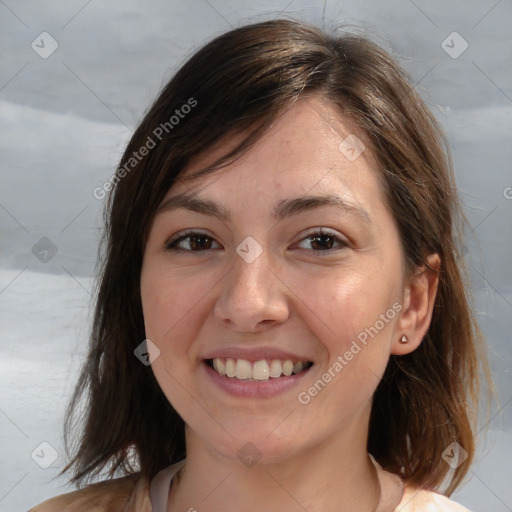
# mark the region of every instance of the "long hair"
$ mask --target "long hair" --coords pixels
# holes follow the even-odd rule
[[[396,473],[412,485],[436,490],[448,476],[447,494],[451,493],[466,474],[474,453],[473,418],[479,392],[478,365],[483,340],[470,307],[468,274],[459,250],[464,218],[459,204],[448,147],[438,123],[412,85],[409,78],[388,53],[366,38],[350,34],[330,34],[300,21],[274,20],[237,28],[218,37],[197,51],[166,85],[133,134],[109,187],[110,191],[105,209],[105,231],[102,247],[95,311],[88,356],[66,414],[65,438],[69,461],[62,473],[73,468],[72,481],[79,484],[106,469],[109,475],[139,473],[148,478],[186,455],[184,423],[163,394],[150,368],[134,357],[134,351],[145,338],[140,291],[140,275],[146,240],[156,208],[192,157],[196,156],[231,134],[245,134],[241,142],[211,166],[190,178],[211,172],[237,159],[253,145],[279,116],[305,95],[319,96],[350,121],[372,152],[378,164],[377,173],[399,230],[407,270],[426,265],[425,256],[437,252],[441,259],[440,281],[430,327],[418,349],[406,356],[391,356],[385,373],[374,395],[369,429],[368,450],[384,468]],[[468,458],[451,473],[441,454],[454,441],[467,452]],[[76,428],[79,433],[70,455],[69,442]]]

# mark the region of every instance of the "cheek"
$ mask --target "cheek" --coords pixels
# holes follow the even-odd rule
[[[302,315],[309,319],[309,327],[327,350],[331,364],[338,356],[342,356],[348,351],[358,354],[353,359],[359,359],[360,363],[373,361],[380,367],[389,357],[389,345],[392,338],[397,315],[393,307],[399,294],[399,280],[393,277],[393,271],[385,273],[376,268],[369,268],[364,271],[346,268],[338,271],[332,270],[323,276],[301,282],[300,295],[303,299]],[[346,357],[351,358],[350,352]]]
[[[183,330],[194,324],[188,318],[195,313],[190,303],[192,299],[190,289],[182,288],[178,282],[170,276],[156,270],[152,269],[148,271],[143,270],[141,278],[141,297],[146,337],[152,340],[159,348],[164,359],[168,359],[168,354],[178,355],[184,351],[184,342]],[[181,290],[178,294],[175,290]]]
[[[159,386],[169,401],[181,415],[186,413],[188,396],[180,384],[185,382],[194,357],[190,350],[190,344],[195,335],[190,330],[196,323],[193,318],[195,311],[191,304],[192,298],[190,288],[181,287],[181,283],[160,268],[154,266],[150,268],[143,268],[141,275],[141,295],[146,337],[158,346],[160,351],[158,357],[152,362],[151,367]],[[182,292],[176,293],[181,288]]]

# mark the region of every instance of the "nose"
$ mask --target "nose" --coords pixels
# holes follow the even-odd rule
[[[231,269],[220,284],[221,291],[214,307],[214,317],[230,328],[238,332],[258,332],[278,324],[285,322],[289,315],[288,298],[286,292],[287,288],[275,267],[267,256],[268,251],[264,251],[255,260],[249,263],[235,253]]]

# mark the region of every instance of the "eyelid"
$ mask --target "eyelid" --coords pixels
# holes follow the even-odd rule
[[[336,231],[329,228],[321,227],[315,227],[307,230],[302,236],[301,240],[309,236],[316,234],[329,235],[340,239],[341,240],[342,235]]]

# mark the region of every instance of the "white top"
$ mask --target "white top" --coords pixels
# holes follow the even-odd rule
[[[381,498],[378,508],[375,512],[470,512],[468,509],[435,492],[412,488],[405,486],[399,476],[386,471],[370,456],[376,468],[381,492]],[[150,486],[150,497],[152,512],[167,512],[169,492],[173,478],[185,463],[184,460],[159,472],[152,480]]]
[[[28,512],[167,512],[170,489],[173,478],[186,461],[181,461],[162,470],[150,481],[136,473],[125,477],[96,483],[78,490],[51,498],[33,508]],[[377,512],[470,512],[465,508],[444,496],[434,492],[415,488],[403,483],[399,476],[383,470],[373,458],[372,460],[376,468],[381,492],[381,499]]]

